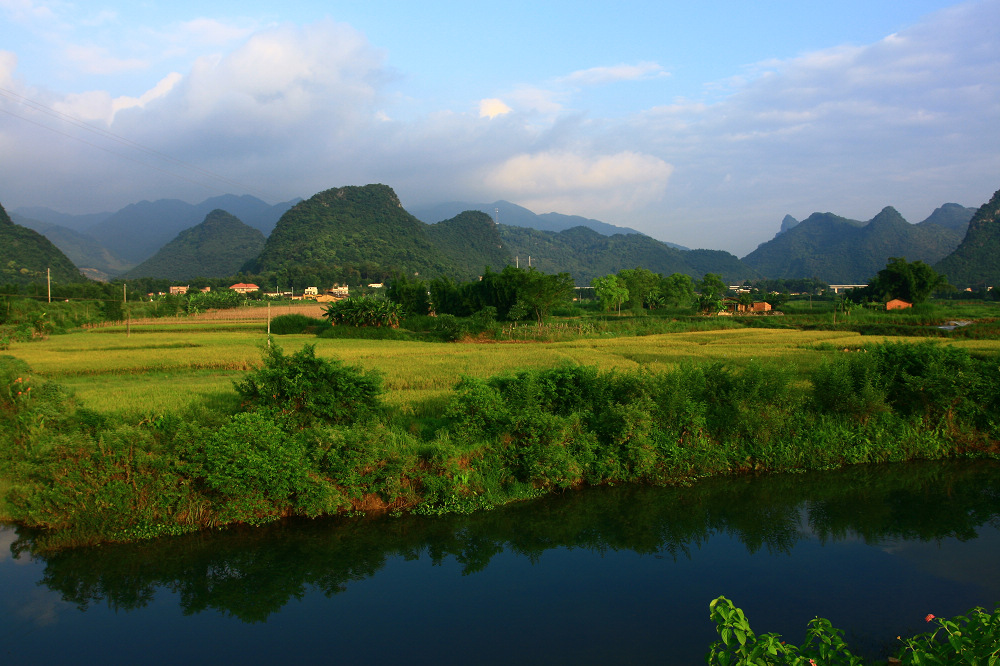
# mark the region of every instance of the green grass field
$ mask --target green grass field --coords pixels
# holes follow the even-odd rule
[[[685,361],[719,360],[739,365],[753,359],[793,364],[803,372],[812,368],[825,356],[888,338],[846,332],[748,328],[620,337],[582,338],[559,342],[481,343],[453,343],[347,339],[319,339],[311,335],[275,336],[274,341],[289,353],[313,342],[317,355],[383,372],[388,402],[407,411],[445,396],[463,374],[484,377],[524,368],[546,368],[567,362],[609,369],[670,369]],[[133,324],[128,335],[124,326],[87,329],[24,343],[13,343],[7,353],[26,361],[36,374],[73,390],[82,405],[101,412],[155,414],[182,408],[192,402],[210,400],[232,394],[232,382],[249,369],[259,365],[267,334],[263,323],[205,321],[201,322]],[[976,351],[1000,353],[1000,340],[957,340],[950,343]]]

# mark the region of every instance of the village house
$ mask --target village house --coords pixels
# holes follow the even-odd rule
[[[912,303],[910,303],[901,299],[892,299],[886,303],[886,311],[904,309],[912,307]]]
[[[260,287],[255,284],[249,283],[236,283],[228,288],[238,293],[244,294],[256,291],[259,291]]]
[[[767,312],[772,310],[771,304],[765,301],[758,301],[748,305],[742,304],[736,299],[728,298],[724,300],[724,305],[728,313],[754,313]]]
[[[185,295],[190,287],[188,286],[169,286],[169,293],[172,295]]]

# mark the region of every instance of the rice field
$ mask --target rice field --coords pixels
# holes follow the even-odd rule
[[[285,335],[272,338],[289,354],[308,344],[315,344],[317,355],[380,371],[384,376],[388,402],[408,411],[423,403],[443,398],[463,375],[484,377],[525,368],[545,368],[567,362],[609,369],[667,370],[685,361],[723,361],[739,365],[753,360],[791,364],[803,371],[815,366],[824,356],[887,339],[844,332],[749,328],[610,338],[583,338],[551,343],[455,343],[337,339],[321,339],[311,335]],[[184,319],[183,323],[155,322],[87,329],[26,343],[13,343],[7,353],[27,361],[35,374],[72,389],[81,405],[102,412],[156,414],[232,394],[232,385],[246,370],[258,366],[266,339],[266,325],[259,322]],[[975,350],[1000,353],[1000,341],[961,340],[951,343]]]

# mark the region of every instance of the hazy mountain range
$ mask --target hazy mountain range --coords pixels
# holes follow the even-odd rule
[[[679,272],[698,278],[712,271],[732,284],[759,277],[780,278],[814,277],[833,284],[863,284],[895,256],[947,266],[955,281],[975,282],[971,275],[984,275],[972,259],[945,260],[963,241],[976,209],[945,203],[919,224],[909,224],[890,206],[866,222],[818,212],[801,221],[785,215],[775,236],[742,259],[719,250],[692,250],[594,219],[550,213],[539,215],[505,200],[486,204],[452,202],[406,210],[388,185],[339,187],[319,193],[309,199],[270,205],[254,197],[225,195],[192,205],[177,200],[143,201],[113,213],[72,216],[41,208],[19,209],[11,216],[15,223],[41,232],[89,276],[162,277],[181,280],[234,274],[240,268],[251,273],[322,274],[331,266],[361,269],[357,274],[382,275],[396,269],[426,276],[446,275],[469,280],[488,266],[498,270],[507,264],[530,265],[546,272],[569,272],[578,284],[587,284],[591,278],[639,266],[664,274]],[[988,247],[997,219],[984,214],[968,247]]]

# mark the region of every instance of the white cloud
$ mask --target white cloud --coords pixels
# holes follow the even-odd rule
[[[500,99],[494,98],[480,100],[479,106],[479,117],[488,118],[492,119],[498,116],[509,113],[513,110]]]
[[[611,66],[597,67],[576,71],[559,80],[569,84],[589,86],[602,85],[622,81],[634,81],[669,75],[661,66],[653,62],[641,62],[634,65],[622,64]]]
[[[144,107],[153,101],[164,97],[174,89],[183,78],[181,74],[174,72],[159,81],[154,87],[144,93],[139,98],[126,96],[119,97],[113,100],[111,104],[109,123],[113,120],[113,115],[122,110],[138,107]]]
[[[586,211],[626,211],[658,201],[663,194],[674,167],[657,157],[629,151],[608,155],[590,155],[581,153],[549,151],[540,153],[515,155],[502,163],[487,178],[487,183],[504,196],[532,208],[580,214]]]

